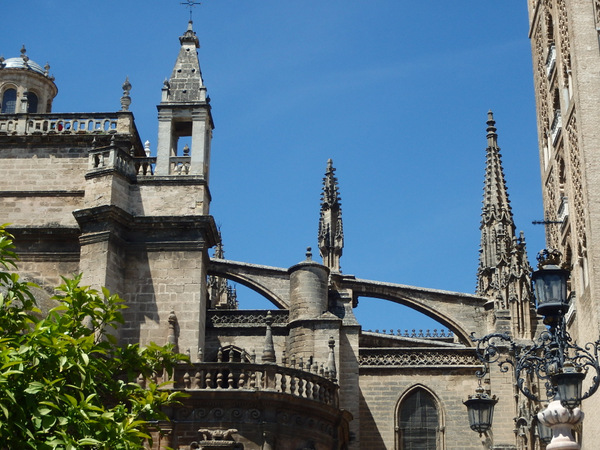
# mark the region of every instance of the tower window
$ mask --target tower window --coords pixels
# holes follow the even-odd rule
[[[4,93],[2,99],[2,106],[1,113],[6,114],[14,114],[16,110],[16,102],[17,94],[15,89],[7,89]]]
[[[27,93],[28,104],[28,108],[27,112],[30,113],[37,113],[38,107],[38,99],[37,95],[31,92]]]
[[[439,416],[435,401],[429,393],[423,389],[417,389],[402,400],[399,411],[399,427],[398,427],[400,447],[401,450],[437,450],[438,444]]]

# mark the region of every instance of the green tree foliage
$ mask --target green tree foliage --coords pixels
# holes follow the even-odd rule
[[[42,318],[31,290],[33,284],[22,282],[12,270],[16,268],[12,235],[0,226],[0,449],[139,449],[150,439],[148,429],[152,421],[166,419],[160,408],[176,401],[176,394],[149,382],[145,389],[133,382],[140,374],[149,379],[156,373],[171,373],[173,365],[184,358],[170,349],[153,344],[143,349],[136,345],[118,346],[110,331],[123,321],[121,311],[125,307],[121,299],[104,289],[100,292],[81,285],[81,276],[64,279],[54,298],[59,305]]]

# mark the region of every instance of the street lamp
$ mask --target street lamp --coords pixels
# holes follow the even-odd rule
[[[479,433],[480,436],[491,428],[493,417],[494,407],[498,400],[495,396],[490,396],[485,392],[480,383],[474,395],[470,396],[464,403],[467,407],[470,428]]]
[[[516,343],[508,333],[492,333],[477,339],[473,333],[471,337],[476,344],[476,355],[484,365],[483,370],[476,373],[480,379],[487,373],[490,364],[497,363],[504,372],[512,368],[518,389],[528,398],[536,402],[542,402],[537,393],[530,390],[526,381],[535,377],[545,384],[547,398],[553,400],[547,410],[538,414],[539,420],[544,424],[551,427],[554,435],[552,442],[559,438],[564,441],[565,426],[570,427],[568,431],[569,440],[561,443],[563,449],[579,449],[569,430],[584,418],[578,407],[581,402],[595,393],[600,385],[600,365],[598,359],[600,340],[587,344],[582,348],[574,344],[566,328],[565,315],[568,310],[567,283],[569,272],[559,267],[560,253],[556,250],[544,250],[537,256],[539,269],[532,274],[538,314],[544,317],[544,324],[548,326],[533,343],[526,345]],[[465,402],[470,418],[475,414],[472,410],[484,408],[483,398],[478,399],[477,394]],[[590,387],[583,393],[582,384],[589,370],[593,375]],[[551,416],[556,416],[557,408],[567,410],[563,414],[565,421],[546,420]]]
[[[547,446],[552,440],[553,435],[552,430],[551,428],[547,426],[542,422],[539,419],[535,422],[537,422],[537,427],[539,440],[545,445]]]

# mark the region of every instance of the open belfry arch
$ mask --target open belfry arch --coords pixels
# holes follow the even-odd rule
[[[473,438],[462,402],[476,385],[474,372],[482,367],[474,352],[470,333],[508,332],[517,339],[528,339],[539,325],[534,315],[524,237],[516,233],[502,167],[494,116],[488,113],[486,133],[487,140],[477,293],[460,293],[365,279],[341,272],[344,241],[340,189],[332,160],[326,161],[316,239],[321,261],[316,261],[310,249],[292,266],[281,268],[225,259],[223,242],[210,211],[209,173],[213,119],[198,55],[199,40],[190,21],[179,41],[179,52],[170,77],[162,86],[156,152],[141,141],[129,106],[131,83],[125,80],[120,111],[105,113],[54,113],[51,109],[9,110],[0,114],[0,163],[27,177],[46,176],[43,189],[17,183],[14,177],[0,177],[0,206],[16,238],[23,276],[49,288],[58,283],[60,274],[83,272],[86,285],[105,286],[125,299],[128,307],[116,338],[129,343],[169,343],[190,356],[190,363],[175,369],[172,386],[189,394],[171,413],[171,422],[158,424],[164,433],[154,448],[290,449],[341,450],[406,448],[398,428],[416,418],[411,409],[421,405],[436,413],[438,430],[430,430],[435,449],[481,449],[481,442]],[[406,305],[440,322],[449,332],[408,335],[363,331],[353,312],[360,300],[367,306],[371,297]],[[501,398],[495,423],[495,442],[503,448],[525,449],[524,441],[534,439],[531,429],[517,436],[513,417],[527,418],[533,407],[514,394],[512,374],[491,371],[485,385]],[[56,93],[54,82],[30,60],[0,61],[0,86],[19,86],[19,80],[36,79],[47,88],[50,101]],[[232,280],[256,291],[275,304],[272,310],[239,310],[244,301],[226,281]],[[398,318],[398,328],[411,327]]]

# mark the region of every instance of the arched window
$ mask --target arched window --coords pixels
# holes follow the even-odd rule
[[[4,93],[2,99],[2,106],[1,113],[8,114],[14,114],[16,110],[16,104],[17,94],[15,89],[7,89]]]
[[[401,402],[398,412],[398,441],[400,450],[438,450],[438,435],[440,426],[439,421],[439,414],[435,400],[432,395],[422,388],[417,388],[408,394]]]
[[[28,106],[28,113],[37,113],[38,105],[38,98],[36,94],[31,92],[27,92]]]

